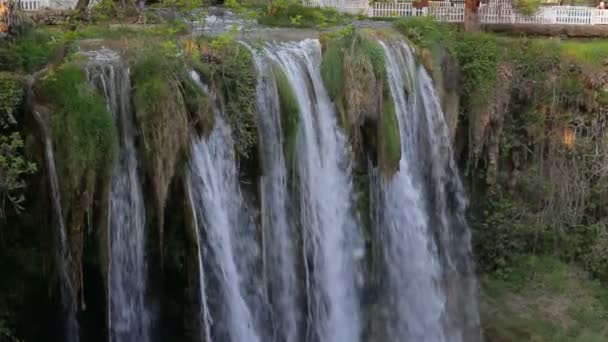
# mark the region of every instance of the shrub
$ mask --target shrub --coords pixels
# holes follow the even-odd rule
[[[50,60],[57,42],[48,35],[38,30],[28,29],[23,34],[19,36],[13,41],[0,41],[0,70],[11,71],[21,71],[29,73],[38,69]]]
[[[69,198],[83,183],[83,178],[90,177],[91,172],[101,178],[108,177],[117,152],[117,133],[113,118],[106,106],[105,101],[88,82],[84,71],[74,64],[66,64],[48,75],[43,81],[42,88],[43,96],[51,105],[54,111],[51,118],[53,139],[55,143],[56,154],[63,193]]]
[[[28,174],[33,173],[36,169],[35,164],[28,161],[23,157],[23,141],[20,133],[16,131],[16,126],[18,122],[17,112],[23,96],[23,85],[18,77],[10,73],[0,72],[0,221],[4,216],[5,206],[7,202],[11,203],[13,208],[18,211],[22,209],[20,205],[24,201],[22,190],[26,185],[23,177]]]

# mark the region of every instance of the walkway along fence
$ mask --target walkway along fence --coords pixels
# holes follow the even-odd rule
[[[514,9],[511,0],[491,0],[487,3],[481,4],[478,10],[478,18],[481,23],[512,24],[547,24],[570,25],[608,25],[608,11],[584,6],[543,6],[533,15],[528,16],[520,13]],[[413,2],[376,2],[371,5],[366,0],[303,0],[303,5],[309,7],[321,7],[332,8],[344,13],[366,15],[372,17],[404,17],[433,16],[436,20],[446,22],[464,22],[465,10],[463,2],[438,1],[429,1],[428,7],[415,7]]]

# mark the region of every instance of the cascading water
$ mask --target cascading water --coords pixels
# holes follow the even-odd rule
[[[295,91],[300,113],[300,123],[297,140],[297,169],[299,197],[299,215],[307,257],[305,261],[311,273],[307,282],[307,295],[309,302],[309,321],[313,327],[306,340],[329,342],[344,341],[359,342],[361,329],[359,301],[356,284],[357,274],[355,255],[359,251],[361,242],[356,221],[352,212],[352,198],[349,156],[346,139],[337,126],[336,116],[322,83],[320,73],[321,46],[318,40],[306,40],[301,42],[270,45],[264,49],[266,56],[274,61],[282,68]]]
[[[76,298],[69,274],[71,267],[72,260],[67,239],[66,229],[61,202],[61,195],[50,133],[48,132],[47,125],[38,111],[34,108],[33,113],[41,128],[43,135],[45,151],[45,158],[51,193],[51,199],[54,215],[54,224],[56,231],[56,239],[57,251],[55,255],[59,276],[61,301],[65,326],[65,338],[67,342],[79,342],[79,326],[76,318],[77,306]],[[31,86],[34,80],[28,80],[28,92],[31,92]]]
[[[138,165],[136,149],[134,143],[135,128],[133,124],[130,103],[130,93],[129,69],[121,63],[119,55],[106,49],[95,52],[87,68],[90,82],[97,86],[105,96],[109,107],[119,125],[121,145],[118,162],[112,173],[109,202],[109,244],[108,299],[109,337],[110,341],[149,341],[149,314],[144,300],[147,287],[145,251],[145,209],[141,185],[138,174]]]
[[[251,309],[248,305],[241,284],[242,273],[238,266],[238,258],[247,258],[244,254],[237,254],[239,239],[245,239],[249,236],[244,231],[246,225],[238,219],[245,206],[239,189],[234,149],[230,128],[224,121],[221,114],[217,109],[214,128],[208,137],[194,138],[191,147],[191,158],[188,177],[196,216],[195,221],[200,222],[199,227],[205,231],[199,235],[206,235],[207,244],[211,250],[212,270],[219,283],[219,290],[221,294],[220,317],[216,317],[217,322],[223,322],[224,327],[216,327],[213,336],[221,341],[243,342],[241,341],[256,342],[261,341]]]
[[[464,216],[466,205],[464,194],[453,159],[447,128],[430,79],[423,68],[416,65],[411,49],[403,42],[382,43],[387,57],[388,82],[396,111],[401,139],[402,155],[397,173],[389,180],[379,176],[374,177],[375,201],[378,220],[378,232],[385,258],[385,283],[390,311],[386,332],[388,341],[475,341],[479,339],[478,321],[476,310],[475,284],[470,255],[470,239]],[[459,282],[464,293],[457,294],[445,291],[447,286],[455,286],[450,282]],[[462,296],[457,305],[453,305],[452,295]],[[452,271],[455,257],[460,269]]]
[[[445,317],[446,331],[450,341],[462,341],[473,342],[482,340],[478,307],[477,279],[474,271],[470,231],[465,218],[465,213],[468,203],[455,160],[448,129],[440,103],[433,86],[432,80],[424,68],[419,66],[417,72],[418,113],[421,113],[424,125],[420,129],[427,138],[425,147],[432,172],[430,179],[426,181],[431,224],[439,235],[438,244],[443,266],[443,287],[446,294],[447,304]]]
[[[200,311],[200,319],[201,341],[204,342],[212,342],[211,335],[211,331],[212,319],[208,305],[207,292],[207,288],[203,258],[203,243],[201,237],[201,229],[198,216],[195,211],[196,209],[192,192],[192,186],[190,182],[190,178],[186,178],[186,190],[190,207],[193,212],[193,219],[197,250],[197,263],[199,274],[199,289]],[[202,89],[204,93],[208,95],[208,87],[202,82],[198,73],[193,70],[189,70],[189,75],[193,82]]]
[[[287,172],[282,144],[281,117],[277,86],[274,78],[269,60],[251,49],[253,54],[258,74],[257,97],[258,124],[260,135],[260,143],[263,162],[263,175],[261,179],[261,204],[264,257],[265,272],[269,289],[270,304],[272,308],[273,336],[276,341],[295,342],[299,340],[298,322],[299,324],[298,289],[296,266],[295,235],[293,224],[289,219],[287,205],[289,201],[287,185]]]

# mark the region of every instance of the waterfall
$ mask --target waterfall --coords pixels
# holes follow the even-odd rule
[[[299,339],[298,323],[300,318],[299,309],[297,298],[299,290],[297,281],[295,244],[296,238],[292,221],[288,217],[288,206],[289,200],[287,184],[287,172],[283,148],[283,134],[281,128],[281,117],[277,85],[273,76],[270,61],[251,48],[258,73],[257,100],[258,122],[263,169],[263,174],[261,178],[261,204],[264,259],[264,266],[266,278],[269,288],[269,295],[272,309],[273,333],[276,341],[295,342]]]
[[[320,70],[321,46],[318,40],[305,40],[301,42],[270,45],[265,50],[265,55],[276,62],[285,73],[295,92],[300,112],[300,119],[296,150],[296,164],[300,225],[303,231],[304,246],[306,253],[307,276],[308,319],[312,329],[307,335],[307,340],[327,342],[344,341],[359,342],[361,329],[359,301],[356,284],[357,274],[355,255],[359,251],[361,242],[357,223],[352,212],[353,203],[349,156],[346,139],[337,126],[336,114],[321,81]]]
[[[51,199],[54,215],[54,222],[57,251],[55,255],[58,270],[61,301],[65,326],[65,338],[67,342],[79,342],[79,328],[76,316],[77,310],[76,296],[70,278],[69,273],[72,261],[68,243],[66,229],[61,202],[61,195],[57,173],[51,137],[48,131],[46,123],[38,111],[34,107],[33,113],[41,128],[44,141],[45,157],[46,167],[48,175],[51,193]],[[31,93],[31,86],[34,80],[28,80],[28,93]],[[31,94],[27,95],[31,98]]]
[[[375,202],[378,220],[378,233],[382,246],[386,264],[385,281],[387,303],[391,303],[387,329],[388,339],[392,341],[478,341],[478,324],[474,277],[472,269],[470,238],[464,217],[466,201],[452,154],[447,127],[430,78],[424,69],[416,64],[411,49],[403,42],[382,43],[387,57],[387,71],[390,91],[395,105],[401,139],[402,155],[397,173],[390,180],[376,175],[373,180]],[[448,287],[459,288],[461,292],[448,291]]]
[[[218,291],[220,292],[222,304],[218,305],[222,315],[215,320],[224,324],[224,327],[217,327],[214,336],[227,336],[226,340],[234,342],[256,342],[261,341],[252,312],[246,301],[246,297],[241,285],[243,273],[239,266],[239,258],[247,259],[247,255],[239,252],[239,246],[242,242],[249,246],[249,241],[240,241],[248,238],[247,225],[240,219],[241,214],[246,208],[239,189],[233,143],[229,126],[225,123],[220,112],[216,109],[215,125],[209,137],[194,138],[191,145],[191,157],[188,176],[195,212],[195,221],[204,223],[198,227],[205,230],[199,235],[206,235],[207,244],[211,250],[210,261],[214,275],[219,281]]]
[[[119,55],[106,49],[95,52],[87,68],[89,80],[100,89],[105,96],[110,110],[113,114],[120,129],[120,137],[121,145],[118,162],[112,173],[109,200],[109,232],[108,303],[108,328],[110,341],[149,341],[149,314],[144,300],[147,287],[147,279],[145,253],[145,210],[141,184],[139,179],[137,154],[134,142],[135,130],[130,103],[130,92],[129,69],[121,63]]]

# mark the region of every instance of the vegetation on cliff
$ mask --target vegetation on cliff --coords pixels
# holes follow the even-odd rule
[[[377,162],[385,175],[391,175],[397,170],[401,152],[399,131],[396,116],[387,81],[385,56],[382,46],[371,36],[352,27],[347,27],[338,33],[324,38],[324,51],[321,66],[321,74],[329,96],[336,107],[341,124],[349,135],[351,143],[356,153],[360,151],[372,152],[374,162]]]
[[[25,185],[24,176],[35,171],[36,167],[23,156],[23,139],[21,133],[18,131],[19,107],[22,101],[24,93],[24,85],[17,75],[5,72],[0,72],[0,220],[5,218],[5,210],[10,203],[10,209],[21,210],[24,201],[23,192]]]

